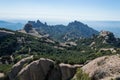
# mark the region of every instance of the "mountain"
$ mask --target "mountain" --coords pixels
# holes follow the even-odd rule
[[[90,37],[94,34],[98,34],[98,31],[95,30],[89,27],[89,26],[78,21],[70,22],[67,26],[63,25],[49,25],[45,22],[46,23],[43,23],[38,20],[36,21],[38,22],[32,21],[28,21],[27,25],[28,24],[31,24],[33,28],[37,29],[35,30],[42,34],[47,34],[52,38],[55,40],[60,41],[66,41],[78,39],[82,38],[86,38]]]
[[[0,21],[0,28],[4,28],[14,30],[18,30],[23,28],[24,24],[20,23],[15,23],[4,21]]]

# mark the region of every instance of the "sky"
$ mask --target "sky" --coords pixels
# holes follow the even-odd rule
[[[38,19],[48,21],[63,21],[80,20],[98,20],[103,21],[107,20],[118,21],[120,20],[120,0],[0,0],[0,19],[20,19],[33,20]]]

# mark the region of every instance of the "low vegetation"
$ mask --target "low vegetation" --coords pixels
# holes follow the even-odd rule
[[[88,74],[85,73],[79,68],[78,67],[77,72],[73,79],[71,80],[91,80],[91,79]]]

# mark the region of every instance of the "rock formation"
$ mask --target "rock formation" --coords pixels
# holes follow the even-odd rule
[[[35,30],[31,24],[26,24],[24,28],[25,32],[31,35],[39,37],[42,37],[42,35],[41,35]]]
[[[115,38],[113,33],[108,31],[101,31],[99,35],[99,37],[103,37],[104,39],[103,43],[115,43],[117,39]]]
[[[62,63],[60,64],[59,65],[61,70],[62,76],[62,80],[69,80],[73,77],[75,73],[77,68],[82,67],[79,65],[73,65],[73,66],[69,64],[66,64]]]
[[[40,59],[32,62],[24,67],[23,68],[23,64],[20,65],[22,66],[16,66],[18,67],[17,70],[14,66],[9,76],[10,80],[68,80],[72,78],[76,72],[76,70],[78,67],[82,67],[80,65],[76,65],[64,64],[63,63],[59,64],[60,65],[55,64],[55,62],[49,59],[41,58]],[[20,64],[21,62],[21,61],[16,64],[13,66]]]
[[[20,80],[46,80],[46,77],[47,79],[49,75],[49,71],[50,73],[51,71],[54,67],[54,62],[52,60],[41,58],[40,60],[34,61],[30,64],[24,68],[19,72],[18,77]]]
[[[13,66],[9,75],[10,80],[14,80],[16,77],[18,73],[19,73],[26,63],[27,63],[34,58],[32,57],[34,56],[30,56],[30,57],[25,58],[21,60]]]
[[[120,79],[120,55],[114,55],[112,56],[106,56],[98,58],[90,62],[89,63],[82,67],[82,69],[85,73],[89,74],[89,78],[90,77],[94,80],[111,80],[116,79],[114,80],[118,79],[116,80]]]

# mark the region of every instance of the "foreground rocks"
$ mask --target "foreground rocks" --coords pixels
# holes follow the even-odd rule
[[[26,65],[26,61],[27,61],[33,57],[29,57],[24,59],[20,61],[16,64],[13,67],[11,71],[9,76],[10,80],[69,80],[73,78],[74,75],[74,79],[74,80],[78,80],[79,79],[75,79],[76,77],[76,69],[81,67],[82,72],[88,74],[89,77],[93,80],[120,80],[120,55],[113,55],[111,56],[106,56],[100,57],[91,61],[87,64],[82,67],[81,65],[73,65],[61,63],[60,64],[56,64],[53,60],[42,58],[41,58],[38,60],[32,62],[28,64],[28,62]]]
[[[82,67],[79,65],[73,65],[61,63],[62,64],[54,64],[56,63],[52,60],[43,58],[39,58],[41,59],[34,61],[29,64],[25,66],[23,66],[24,60],[24,59],[19,62],[13,66],[12,71],[11,71],[9,76],[10,80],[68,80],[72,78],[76,72],[76,70],[78,67]],[[16,67],[15,67],[16,65],[18,66]],[[22,61],[22,65],[21,63]],[[19,64],[19,67],[18,65]]]
[[[90,77],[94,80],[111,80],[115,79],[116,80],[120,80],[120,55],[114,55],[112,56],[106,56],[98,58],[90,62],[84,66],[83,65],[82,69],[85,73],[89,74],[89,78]]]
[[[33,56],[31,56],[26,58],[25,58],[20,61],[13,66],[11,71],[9,75],[8,75],[10,79],[10,80],[14,80],[15,79],[17,75],[21,70],[24,66],[26,64],[33,59]]]

